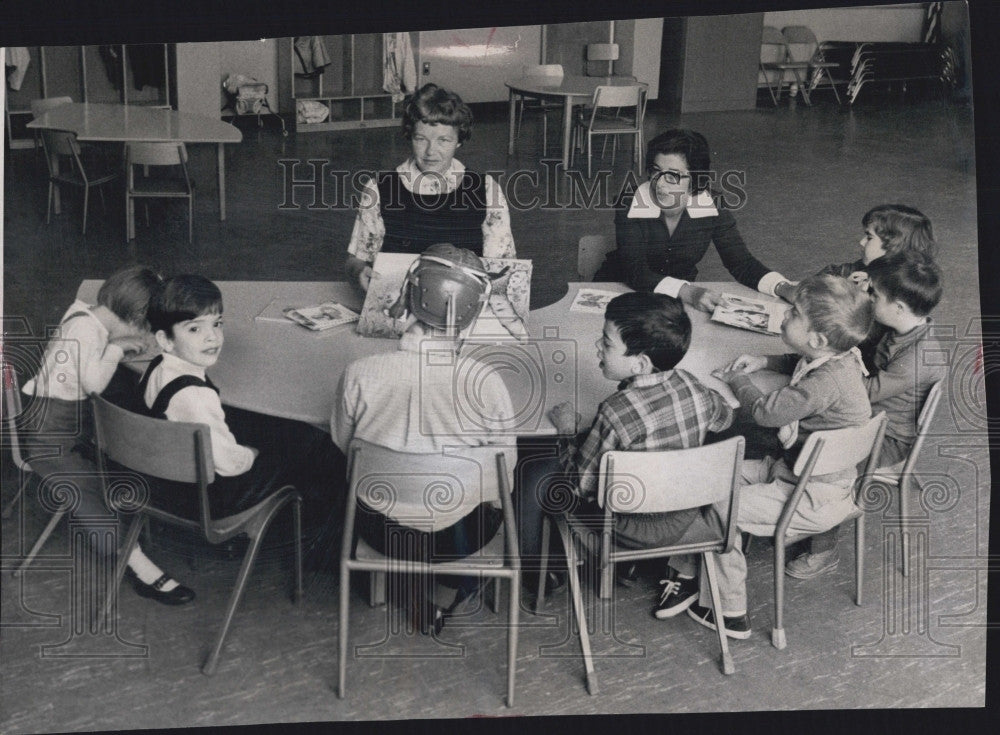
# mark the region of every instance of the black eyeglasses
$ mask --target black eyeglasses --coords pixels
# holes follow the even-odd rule
[[[663,170],[655,168],[651,168],[651,178],[650,176],[651,185],[655,186],[661,179],[672,185],[680,184],[683,180],[692,178],[691,174],[669,169]]]

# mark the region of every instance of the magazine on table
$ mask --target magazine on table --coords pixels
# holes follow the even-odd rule
[[[530,305],[531,260],[482,257],[483,266],[491,277],[491,294],[479,317],[462,332],[463,339],[528,339],[527,322]],[[399,298],[405,277],[417,254],[379,252],[374,261],[371,280],[365,298],[356,332],[364,336],[387,338],[399,338],[405,327],[405,319],[395,319],[389,315],[389,309]]]
[[[291,306],[274,300],[255,318],[260,321],[293,322],[313,331],[324,331],[345,324],[355,322],[360,318],[358,313],[337,302],[330,301],[310,306]]]
[[[579,288],[569,310],[572,312],[577,312],[599,314],[604,314],[607,306],[610,301],[622,292],[588,288]]]
[[[720,302],[716,307],[711,317],[713,321],[748,330],[768,334],[781,334],[781,325],[788,305],[781,302],[770,302],[733,294],[723,293]]]

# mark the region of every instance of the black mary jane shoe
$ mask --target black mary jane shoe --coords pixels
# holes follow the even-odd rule
[[[126,568],[125,575],[129,580],[137,594],[143,597],[150,598],[162,604],[175,606],[187,604],[195,599],[195,591],[185,586],[179,584],[170,591],[163,591],[163,586],[172,578],[167,574],[162,574],[153,584],[146,584],[137,576],[131,568]]]

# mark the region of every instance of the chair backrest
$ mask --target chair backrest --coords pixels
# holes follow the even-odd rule
[[[211,522],[207,488],[215,476],[209,429],[205,424],[177,422],[141,415],[115,405],[97,395],[92,395],[99,466],[106,494],[110,495],[105,457],[129,470],[154,478],[192,485],[197,491],[201,527],[208,538],[212,539]],[[178,518],[171,513],[157,509],[154,497],[144,508],[155,515],[169,515],[178,521],[196,525],[192,520]]]
[[[17,422],[23,411],[19,382],[11,364],[2,362],[2,404],[0,408],[2,412],[3,432],[5,439],[9,442],[13,461],[18,468],[30,471],[21,451]]]
[[[57,156],[70,156],[78,159],[80,153],[80,149],[75,132],[51,129],[43,129],[40,131],[44,148],[48,157]]]
[[[36,119],[45,113],[60,106],[74,102],[70,96],[60,96],[56,97],[40,98],[31,100],[30,105],[32,116]]]
[[[169,142],[158,142],[154,143],[128,143],[126,147],[126,160],[131,165],[144,165],[165,166],[186,164],[188,159],[186,148],[183,143]]]
[[[902,469],[903,474],[910,473],[915,465],[920,452],[930,429],[930,425],[937,411],[943,393],[944,379],[940,379],[933,384],[925,399],[917,420],[917,433],[913,444],[910,449]]]
[[[815,35],[809,27],[799,25],[782,27],[781,33],[785,40],[790,60],[798,62],[807,62],[812,61],[818,49],[819,45]]]
[[[619,59],[619,45],[616,43],[591,43],[586,46],[586,57],[587,61],[615,61]]]
[[[615,513],[659,513],[698,507],[730,500],[739,480],[745,440],[741,435],[724,441],[694,448],[660,451],[608,451],[601,458],[597,502]]]
[[[807,471],[810,476],[830,474],[854,468],[868,458],[868,471],[872,471],[876,467],[887,420],[884,412],[880,412],[861,426],[814,432],[807,438],[793,469],[793,473],[801,478]]]
[[[617,108],[630,107],[636,107],[638,113],[641,102],[641,98],[644,87],[637,84],[620,86],[602,85],[598,86],[595,90],[592,104],[594,108],[603,107],[613,107]]]
[[[615,249],[616,245],[615,237],[611,235],[586,235],[580,238],[578,245],[578,264],[577,269],[581,280],[590,281],[598,271],[607,253]]]
[[[368,506],[398,521],[439,523],[446,526],[462,517],[471,508],[485,502],[501,501],[501,487],[509,489],[506,462],[502,463],[505,477],[501,480],[501,463],[497,455],[503,456],[503,447],[494,446],[470,447],[448,447],[443,453],[423,454],[396,451],[359,439],[351,442],[349,461],[350,494]]]
[[[772,26],[765,26],[762,28],[760,60],[763,64],[784,62],[787,58],[787,44],[785,38],[777,28]]]
[[[562,64],[544,64],[542,65],[527,65],[523,66],[522,71],[523,76],[528,77],[548,77],[561,79],[564,75],[564,70]]]

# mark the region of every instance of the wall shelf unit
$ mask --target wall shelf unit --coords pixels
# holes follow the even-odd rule
[[[30,59],[26,74],[18,90],[7,88],[5,102],[7,142],[11,149],[34,147],[34,137],[25,126],[32,118],[30,107],[32,99],[69,95],[74,101],[172,107],[174,78],[175,48],[173,44],[120,44],[99,46],[42,46],[28,47]]]
[[[284,48],[279,50],[280,57],[287,59],[287,68],[282,70],[282,76],[288,81],[296,113],[296,132],[318,132],[399,125],[403,103],[394,102],[391,95],[383,90],[382,45],[382,33],[369,33],[316,37],[323,47],[330,62],[319,75],[303,76],[297,72],[302,68],[296,53],[295,38],[280,39]],[[323,105],[329,112],[327,118],[319,122],[304,122],[299,113],[299,101]]]

